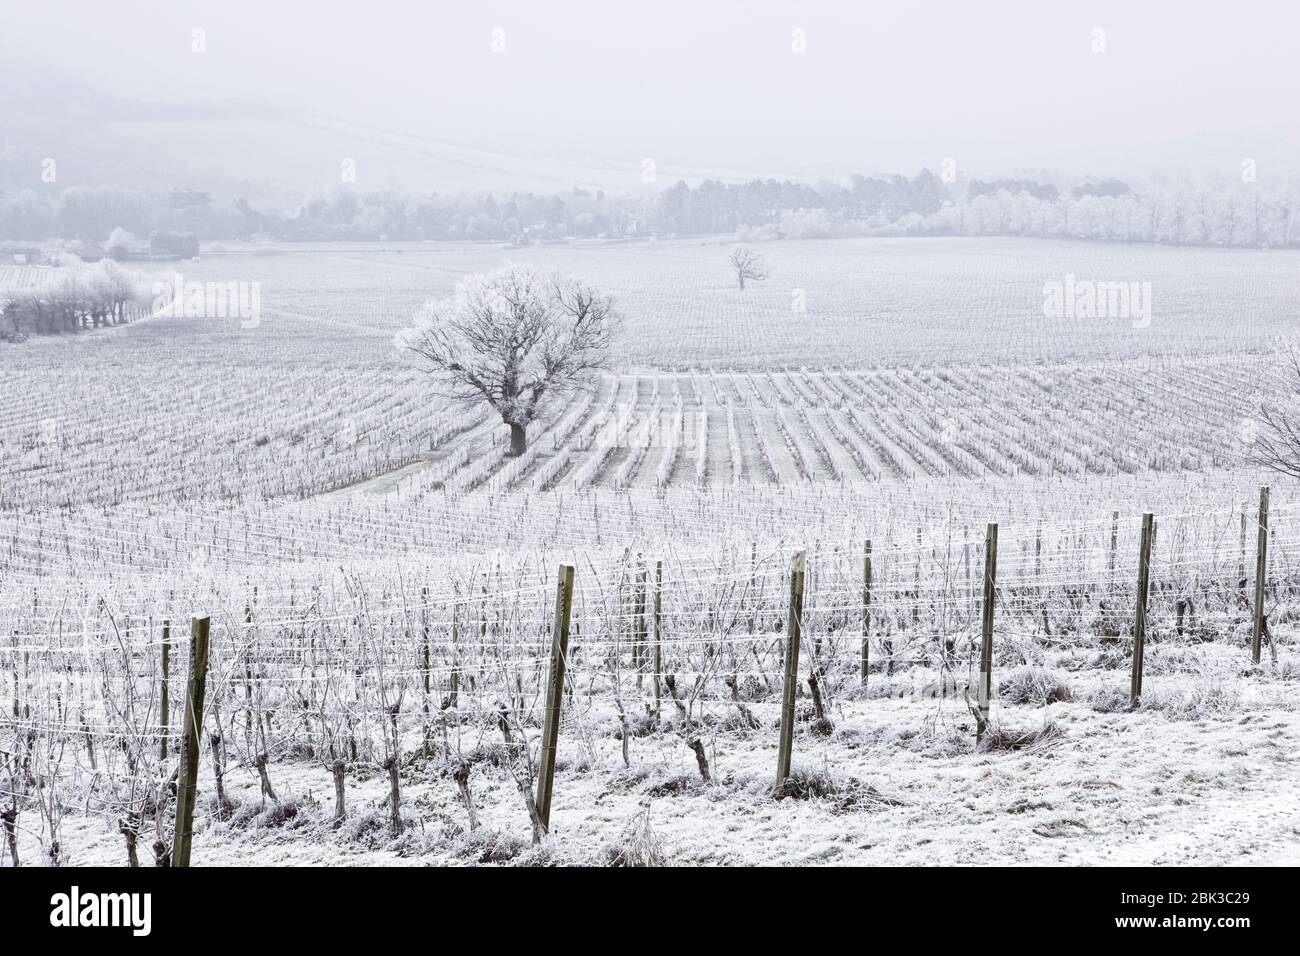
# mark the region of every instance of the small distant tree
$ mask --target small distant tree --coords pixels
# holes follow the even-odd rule
[[[107,244],[108,255],[115,260],[124,260],[130,258],[137,244],[135,237],[127,231],[119,227],[110,234]]]
[[[526,452],[528,426],[535,421],[550,399],[588,385],[609,364],[609,349],[618,321],[611,296],[578,280],[560,275],[546,275],[529,266],[508,265],[493,273],[470,275],[459,281],[451,298],[427,302],[415,317],[413,326],[398,333],[394,341],[399,350],[410,352],[433,377],[440,394],[465,405],[487,402],[511,429],[511,456]]]
[[[735,249],[731,254],[729,261],[737,276],[739,287],[742,291],[745,287],[746,279],[761,281],[767,278],[767,268],[762,256],[747,247],[742,246]]]

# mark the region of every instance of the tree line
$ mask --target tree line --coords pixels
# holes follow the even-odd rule
[[[1253,247],[1291,246],[1300,243],[1300,193],[1293,184],[1274,189],[1244,184],[1239,187],[1195,185],[1155,186],[1135,190],[1117,179],[1083,183],[1066,190],[1028,180],[967,181],[959,194],[924,171],[914,179],[854,177],[849,187],[829,186],[799,193],[799,207],[756,202],[756,183],[736,186],[705,182],[694,190],[680,183],[662,197],[669,205],[656,222],[677,227],[669,231],[732,233],[745,240],[826,238],[857,235],[1008,236]],[[768,197],[785,198],[769,190]]]
[[[92,267],[70,267],[61,269],[57,280],[0,291],[0,338],[17,342],[29,335],[54,334],[124,324],[146,314],[150,303],[150,284],[142,274],[124,269],[115,263],[105,260]]]
[[[113,233],[140,235],[161,231],[192,232],[205,241],[263,236],[285,240],[459,240],[511,242],[518,245],[575,238],[627,238],[657,235],[739,234],[743,239],[814,238],[848,235],[1014,235],[1237,246],[1291,245],[1298,242],[1300,203],[1295,186],[1265,187],[1253,183],[1153,185],[1135,189],[1120,180],[1085,181],[1066,188],[1026,178],[944,181],[926,169],[913,176],[853,177],[846,183],[803,183],[774,179],[735,183],[707,180],[693,186],[681,181],[656,193],[609,194],[577,188],[558,194],[411,195],[392,192],[364,193],[348,189],[311,197],[291,210],[257,209],[242,197],[224,201],[188,188],[157,196],[113,187],[77,188],[43,197],[31,191],[0,193],[0,240],[37,241],[57,236],[102,241]]]
[[[527,242],[570,238],[646,234],[655,203],[652,195],[608,197],[602,192],[577,189],[559,195],[512,194],[499,199],[493,195],[413,195],[395,192],[361,192],[343,187],[327,195],[313,195],[291,210],[256,208],[244,197],[222,200],[204,192],[186,189],[159,195],[115,187],[78,187],[43,196],[33,191],[0,192],[0,240],[37,242],[54,238],[93,240],[102,243],[115,233],[141,237],[160,232],[193,233],[203,240],[231,240],[262,236],[291,241],[300,240],[486,240]]]

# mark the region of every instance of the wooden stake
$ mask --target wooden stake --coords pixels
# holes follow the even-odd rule
[[[160,759],[166,761],[168,754],[169,716],[169,681],[171,642],[170,627],[170,620],[164,620],[162,635],[161,668],[160,712],[161,730]]]
[[[450,707],[458,707],[460,669],[459,646],[459,591],[455,588],[453,595],[451,633],[451,645],[452,667],[450,678]]]
[[[251,740],[254,718],[252,700],[252,660],[253,648],[251,603],[246,605],[245,616],[245,639],[246,643],[244,664],[245,664],[245,718],[246,738]]]
[[[867,538],[864,549],[862,633],[861,648],[861,682],[863,687],[867,687],[868,679],[871,594],[873,572],[872,553],[872,540]]]
[[[963,530],[963,554],[965,581],[965,585],[968,607],[973,610],[973,605],[974,599],[971,584],[971,564],[969,534],[969,529],[964,527]]]
[[[985,565],[982,614],[982,633],[977,718],[977,745],[981,740],[988,727],[991,706],[991,679],[997,560],[998,536],[998,523],[989,523],[986,530]]]
[[[756,542],[751,542],[751,574],[749,590],[749,631],[752,636],[755,632],[755,618],[754,609],[757,605],[756,575],[757,565],[757,547]]]
[[[921,572],[922,529],[918,527],[916,536],[917,546],[917,551],[915,567],[912,615],[913,625],[920,625],[920,600],[921,590],[920,586]]]
[[[1038,599],[1042,600],[1042,586],[1041,582],[1042,570],[1042,530],[1040,525],[1036,531],[1035,550],[1035,587]]]
[[[567,657],[575,568],[571,565],[559,565],[552,642],[551,664],[547,687],[547,697],[538,777],[537,806],[538,815],[544,830],[549,832],[551,804],[565,670]]]
[[[662,560],[658,560],[656,563],[654,600],[653,611],[654,645],[654,678],[655,712],[657,718],[660,712],[662,672],[662,632],[661,628],[662,612]]]
[[[426,723],[430,709],[429,699],[431,691],[430,664],[430,630],[428,620],[428,589],[426,585],[421,590],[422,654],[423,705],[422,710]]]
[[[1109,564],[1109,569],[1111,584],[1113,587],[1117,553],[1118,537],[1119,511],[1113,511],[1112,516],[1112,521]]]
[[[1153,535],[1154,515],[1146,512],[1143,517],[1140,547],[1134,634],[1133,656],[1130,695],[1130,707],[1135,710],[1140,704],[1142,689],[1143,663],[1146,627],[1147,600],[1149,589],[1150,559]]]
[[[187,868],[190,864],[193,817],[196,800],[196,786],[200,754],[200,744],[208,662],[210,617],[193,617],[192,622],[192,638],[190,652],[190,671],[184,713],[182,749],[178,778],[176,818],[171,866]]]
[[[1252,633],[1252,662],[1258,666],[1261,656],[1261,644],[1264,622],[1264,601],[1267,576],[1268,518],[1269,498],[1269,487],[1265,486],[1260,489],[1258,518],[1256,576],[1254,592],[1254,599]]]
[[[1240,524],[1239,569],[1239,583],[1242,602],[1246,600],[1247,589],[1246,558],[1247,518],[1246,512],[1248,503],[1243,502],[1241,507]]]
[[[637,684],[640,691],[645,664],[650,656],[646,645],[647,637],[646,607],[647,603],[647,568],[639,554],[634,603],[634,637],[633,660],[637,669]]]
[[[790,577],[790,588],[786,634],[785,662],[778,762],[774,792],[780,796],[791,768],[793,730],[795,715],[795,696],[798,684],[797,675],[801,633],[806,563],[805,551],[799,550],[794,553]]]

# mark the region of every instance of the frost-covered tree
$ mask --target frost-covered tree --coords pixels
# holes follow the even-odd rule
[[[149,302],[149,282],[143,274],[125,269],[113,262],[103,261],[92,267],[72,266],[59,269],[53,281],[16,289],[0,299],[0,315],[9,337],[20,337],[29,334],[54,334],[129,322],[138,316]]]
[[[119,227],[114,229],[110,235],[106,245],[107,253],[114,259],[120,260],[129,258],[137,244],[137,239],[129,232]]]
[[[783,210],[780,217],[781,232],[786,238],[795,239],[828,238],[833,234],[833,224],[825,209]]]
[[[394,340],[398,349],[410,353],[431,374],[440,393],[467,406],[486,401],[511,429],[511,455],[525,452],[527,428],[539,416],[549,399],[588,385],[598,371],[608,367],[609,349],[618,321],[610,295],[571,277],[544,274],[529,266],[510,264],[492,273],[471,275],[459,280],[451,298],[428,301],[415,316],[414,325],[399,332]]]
[[[744,290],[746,278],[759,281],[767,278],[767,270],[763,258],[757,253],[747,247],[741,246],[734,250],[729,259],[731,265],[736,273],[740,290]]]

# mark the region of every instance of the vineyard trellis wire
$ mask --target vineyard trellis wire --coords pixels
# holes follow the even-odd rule
[[[526,796],[536,792],[556,596],[545,558],[496,556],[460,568],[452,561],[433,576],[373,578],[341,571],[308,587],[280,579],[221,589],[161,589],[160,579],[122,580],[110,597],[92,589],[43,592],[39,576],[7,580],[0,609],[0,805],[13,860],[20,827],[36,834],[49,861],[63,860],[62,823],[69,812],[98,817],[119,829],[135,862],[137,841],[151,831],[156,862],[169,861],[180,755],[162,744],[178,735],[177,709],[165,710],[166,660],[186,660],[185,603],[211,611],[210,676],[202,721],[207,793],[198,812],[211,823],[234,812],[222,781],[233,765],[258,773],[264,800],[278,801],[272,775],[283,760],[311,760],[334,776],[338,819],[346,817],[344,777],[366,766],[390,775],[390,826],[401,828],[400,772],[418,761],[442,768],[467,795],[472,766],[487,759],[507,767]],[[871,681],[936,703],[997,694],[980,685],[985,545],[951,522],[943,529],[874,537],[867,596],[862,545],[806,548],[804,604],[792,619],[785,547],[725,546],[722,553],[592,553],[573,561],[571,628],[555,731],[591,764],[597,763],[596,730],[612,707],[622,760],[630,762],[632,745],[667,764],[684,752],[707,780],[723,728],[770,737],[784,681],[791,680],[790,716],[805,736],[829,731],[837,702],[871,693]],[[994,591],[997,625],[990,665],[1033,660],[1040,646],[1096,648],[1122,662],[1131,651],[1142,523],[1115,516],[1003,530]],[[1164,515],[1153,522],[1147,633],[1157,643],[1230,639],[1238,624],[1243,644],[1267,607],[1293,598],[1300,579],[1289,559],[1297,545],[1292,504],[1275,506],[1249,554],[1244,509]],[[803,638],[796,671],[788,671],[787,636],[796,625]],[[532,799],[522,801],[536,831],[547,823]]]

